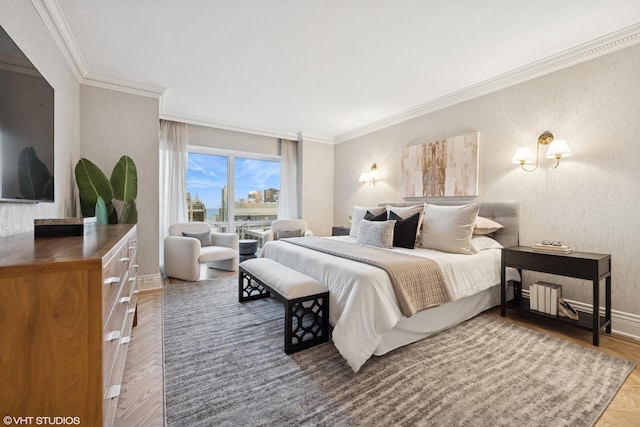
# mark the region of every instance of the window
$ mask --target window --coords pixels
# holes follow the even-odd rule
[[[250,155],[246,153],[237,153],[202,148],[190,147],[187,175],[187,200],[189,221],[201,221],[209,223],[213,229],[220,231],[236,232],[241,239],[256,239],[262,247],[264,233],[269,230],[271,222],[277,218],[280,180],[280,158],[275,156]]]

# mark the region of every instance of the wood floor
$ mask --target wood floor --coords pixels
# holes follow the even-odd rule
[[[134,328],[127,357],[122,389],[117,412],[116,425],[125,427],[138,426],[164,426],[163,364],[162,356],[162,295],[159,290],[140,294],[138,301],[138,326]],[[636,367],[596,425],[597,427],[614,426],[618,427],[631,426],[636,427],[640,425],[640,341],[614,335],[602,335],[600,341],[599,350],[636,362]],[[506,319],[514,323],[591,348],[592,333],[529,315],[508,311]],[[204,268],[201,279],[218,277],[236,273],[226,273]],[[487,314],[499,317],[499,308],[493,308]]]

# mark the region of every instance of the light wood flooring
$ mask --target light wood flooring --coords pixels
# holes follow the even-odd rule
[[[138,426],[164,426],[163,362],[162,347],[162,295],[160,290],[139,294],[138,311],[138,326],[134,328],[126,361],[122,391],[119,400],[116,425],[125,427]],[[614,426],[618,427],[631,426],[636,427],[640,425],[640,341],[620,336],[605,334],[601,336],[599,350],[636,362],[636,368],[626,381],[611,404],[596,425],[597,427]],[[590,332],[567,326],[548,320],[525,314],[508,311],[505,319],[519,325],[571,341],[577,344],[592,348]],[[229,273],[203,268],[201,279],[218,277],[235,273]],[[488,311],[489,315],[500,317],[499,307]]]

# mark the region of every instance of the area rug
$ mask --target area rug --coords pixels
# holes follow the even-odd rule
[[[221,279],[166,285],[163,291],[163,303],[166,419],[168,426],[444,426],[591,426],[597,421],[634,367],[634,363],[533,331],[487,315],[481,315],[445,332],[368,361],[357,374],[351,370],[330,342],[288,356],[283,351],[283,306],[274,299],[238,303],[237,278],[233,275]]]

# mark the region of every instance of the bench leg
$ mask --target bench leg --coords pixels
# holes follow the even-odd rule
[[[238,280],[239,302],[243,302],[258,299],[266,298],[270,296],[270,292],[262,286],[262,284],[246,272],[240,267],[239,271]]]
[[[285,301],[285,353],[290,354],[316,345],[322,343],[328,342],[329,336],[329,293],[327,292],[307,297],[290,300]]]

